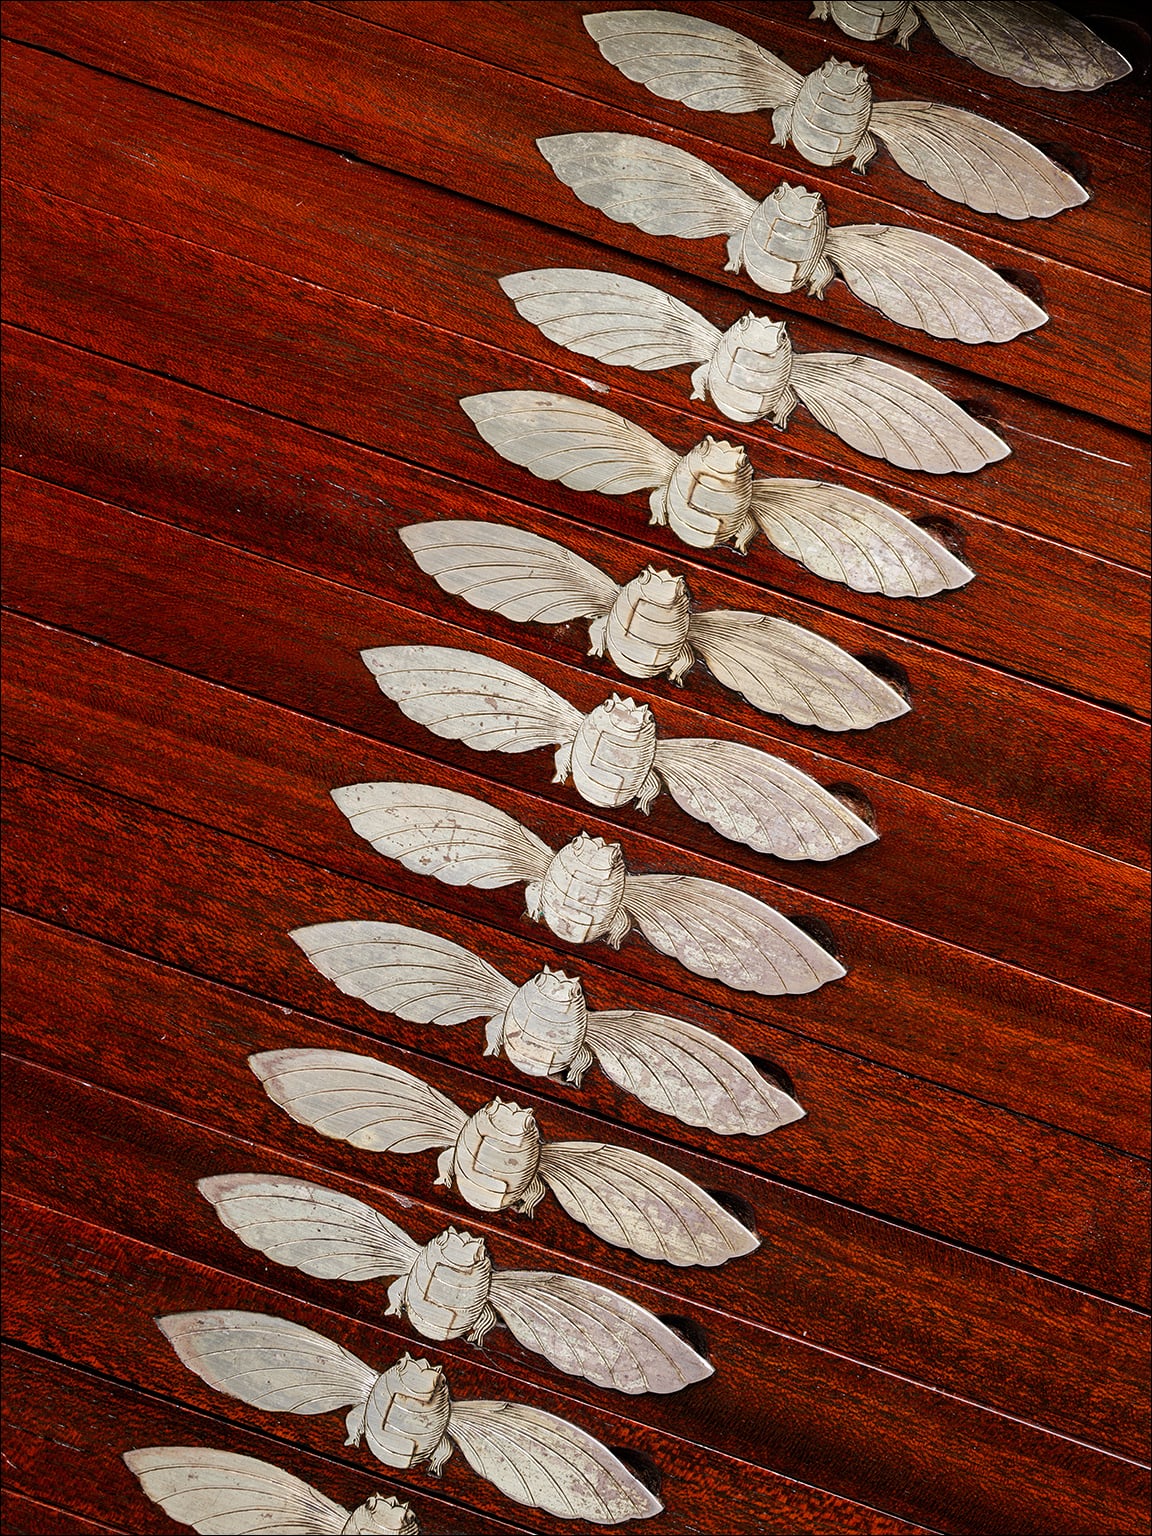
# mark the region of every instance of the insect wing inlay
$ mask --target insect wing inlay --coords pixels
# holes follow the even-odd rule
[[[614,11],[584,16],[584,24],[608,62],[662,98],[678,100],[696,111],[771,111],[775,144],[792,144],[806,160],[828,167],[850,162],[855,170],[865,169],[882,141],[902,169],[944,197],[1008,219],[1049,217],[1087,201],[1088,194],[1074,178],[1029,142],[985,117],[934,102],[874,102],[866,71],[834,58],[802,77],[775,56],[739,34],[696,17],[662,11]]]
[[[156,1320],[184,1365],[215,1389],[266,1411],[320,1414],[347,1407],[348,1445],[366,1444],[379,1461],[401,1470],[422,1465],[438,1476],[456,1443],[470,1466],[512,1500],[566,1518],[607,1525],[658,1514],[663,1507],[605,1446],[576,1426],[534,1407],[500,1402],[453,1402],[442,1368],[406,1354],[380,1374],[321,1334],[273,1316],[233,1311],[183,1313]]]
[[[478,800],[430,785],[385,782],[348,786],[331,792],[356,832],[384,856],[453,884],[474,884],[486,889],[524,880],[527,913],[567,942],[584,943],[601,937],[617,948],[635,923],[658,949],[681,960],[689,969],[738,989],[772,994],[809,992],[845,974],[842,966],[800,928],[759,900],[714,881],[685,876],[628,876],[620,846],[582,833],[555,853],[512,818]]]
[[[232,1174],[200,1181],[199,1187],[222,1221],[246,1245],[308,1274],[348,1281],[399,1276],[389,1290],[388,1315],[402,1315],[417,1332],[440,1339],[462,1337],[478,1345],[498,1317],[523,1345],[546,1357],[558,1369],[624,1393],[674,1392],[713,1373],[710,1364],[650,1312],[603,1286],[553,1272],[493,1269],[483,1239],[449,1228],[422,1248],[370,1206],[322,1186],[270,1175]],[[383,1230],[402,1240],[403,1252],[394,1243],[381,1249],[374,1236]],[[448,1262],[448,1287],[439,1285]]]
[[[808,775],[780,759],[744,744],[706,739],[660,740],[652,710],[615,694],[585,716],[532,677],[485,655],[444,647],[396,645],[361,653],[384,694],[397,702],[405,714],[440,735],[482,751],[522,752],[556,745],[554,783],[572,782],[583,799],[597,807],[614,808],[633,802],[645,813],[665,786],[682,809],[726,837],[780,858],[825,860],[838,857],[875,840],[875,831]],[[437,1017],[440,1024],[463,1020]],[[346,978],[337,983],[351,991]]]
[[[496,1098],[470,1116],[411,1074],[369,1058],[337,1051],[302,1049],[260,1053],[249,1061],[269,1096],[293,1118],[327,1136],[372,1150],[413,1151],[441,1148],[436,1185],[457,1189],[462,1198],[479,1209],[494,1211],[514,1207],[529,1216],[550,1187],[569,1213],[607,1241],[675,1266],[715,1266],[756,1249],[759,1239],[696,1184],[667,1165],[630,1149],[589,1142],[547,1143],[542,1140],[532,1111]],[[448,1118],[459,1128],[452,1134]]]
[[[502,1054],[528,1076],[555,1075],[577,1085],[594,1058],[614,1082],[656,1110],[721,1134],[761,1135],[802,1117],[801,1106],[759,1074],[745,1056],[724,1041],[684,1021],[644,1011],[589,1012],[580,981],[546,968],[517,988],[493,971],[498,985],[488,984],[486,963],[450,941],[402,925],[355,921],[297,930],[291,935],[321,972],[348,993],[403,1018],[446,1025],[474,1018],[488,1019],[486,1054]],[[369,1260],[381,1250],[381,1236],[376,1223],[366,1232]]]
[[[887,37],[906,48],[922,19],[944,47],[983,70],[1025,86],[1062,91],[1094,91],[1132,72],[1130,63],[1063,7],[1040,0],[903,0],[816,0],[811,14],[814,19],[832,20],[846,35],[869,43]]]
[[[124,1454],[123,1459],[148,1498],[160,1505],[171,1519],[208,1536],[226,1532],[242,1536],[419,1536],[418,1521],[407,1503],[376,1492],[351,1513],[297,1477],[266,1462],[226,1451],[196,1447],[144,1447]]]
[[[806,479],[756,478],[744,449],[708,436],[680,459],[670,458],[668,479],[649,497],[651,525],[668,526],[686,545],[706,549],[729,543],[743,553],[760,530],[778,550],[819,575],[859,590],[894,597],[926,597],[967,584],[975,574],[937,539],[888,504],[847,487]],[[790,381],[821,423],[858,438],[869,453],[941,472],[977,469],[987,461],[979,433],[1000,441],[962,413],[962,431],[950,432],[952,401],[934,391],[918,394],[914,376],[864,357],[810,354],[790,365]],[[462,403],[485,437],[505,457],[547,480],[556,464],[555,443],[563,439],[573,453],[594,457],[603,475],[611,474],[614,449],[601,430],[605,420],[630,425],[603,408],[558,395],[509,391],[474,397]],[[628,601],[613,607],[637,614],[656,604],[669,619],[632,620],[631,629],[658,636],[657,648],[646,652],[619,640],[630,675],[649,676],[670,666],[686,642],[687,592],[665,573],[661,585],[647,572],[627,587]],[[501,430],[512,420],[518,429],[514,438]],[[605,640],[614,628],[611,614],[604,624]]]
[[[580,616],[589,619],[589,655],[606,654],[628,676],[655,677],[665,670],[672,681],[680,681],[699,656],[717,679],[746,698],[755,707],[795,722],[833,730],[863,730],[908,712],[907,699],[834,643],[787,621],[736,609],[694,614],[685,578],[649,567],[622,587],[564,547],[504,524],[444,520],[406,527],[399,534],[421,569],[432,576],[444,590],[515,621],[563,622]]]
[[[558,177],[584,202],[619,222],[634,224],[646,233],[687,238],[727,237],[727,271],[742,273],[768,293],[786,294],[804,289],[818,299],[838,274],[857,297],[902,325],[966,344],[1001,343],[1046,323],[1047,313],[991,268],[950,243],[920,231],[888,225],[831,226],[821,194],[783,182],[758,203],[704,162],[684,151],[642,136],[610,133],[562,134],[536,141]]]

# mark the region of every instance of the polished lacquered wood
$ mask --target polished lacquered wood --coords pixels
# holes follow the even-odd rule
[[[131,1446],[210,1445],[282,1465],[352,1509],[375,1488],[411,1500],[424,1532],[572,1532],[577,1527],[507,1500],[453,1456],[442,1480],[381,1468],[333,1416],[271,1415],[215,1393],[178,1362],[153,1318],[189,1308],[243,1307],[303,1322],[383,1368],[406,1349],[443,1365],[456,1395],[533,1402],[599,1435],[666,1504],[653,1531],[1074,1536],[1148,1531],[1148,455],[1147,74],[1088,97],[1022,90],[945,53],[921,27],[909,50],[851,42],[799,0],[669,0],[760,41],[803,70],[832,54],[866,63],[880,99],[932,97],[1004,121],[1084,178],[1091,201],[1054,219],[1011,224],[944,201],[881,157],[863,178],[771,146],[768,117],[693,113],[626,80],[599,55],[580,16],[637,0],[304,0],[299,4],[12,0],[4,7],[4,760],[5,1532],[176,1532],[120,1460]],[[825,635],[909,692],[912,713],[868,732],[823,733],[762,714],[695,666],[682,688],[658,679],[627,687],[668,736],[712,736],[779,754],[876,821],[878,842],[828,864],[783,862],[725,840],[671,802],[599,812],[552,779],[551,753],[479,753],[410,722],[379,690],[357,653],[391,643],[461,646],[529,672],[587,711],[624,685],[612,664],[588,655],[587,624],[516,624],[448,596],[413,563],[398,530],[439,517],[505,522],[560,542],[623,581],[651,562],[686,574],[695,605],[773,613]],[[320,1136],[272,1104],[245,1063],[250,1052],[304,1046],[367,1053],[424,1079],[471,1112],[497,1094],[534,1109],[545,1137],[614,1142],[678,1168],[757,1230],[759,1249],[718,1269],[673,1269],[604,1243],[546,1200],[532,1218],[479,1212],[435,1184],[435,1154],[377,1156]],[[197,1179],[231,1171],[311,1179],[373,1205],[424,1243],[451,1222],[483,1236],[500,1268],[562,1269],[632,1297],[710,1357],[716,1374],[676,1395],[624,1396],[561,1373],[498,1327],[483,1346],[428,1343],[386,1310],[386,1284],[315,1280],[242,1245],[195,1190]],[[898,327],[833,284],[826,300],[766,295],[723,269],[723,242],[650,238],[579,203],[534,148],[538,134],[637,132],[689,150],[759,196],[783,178],[822,190],[836,222],[903,223],[960,245],[1046,304],[1050,323],[1013,343],[969,348]],[[682,452],[708,432],[744,443],[759,474],[838,480],[925,522],[971,562],[978,579],[932,600],[888,600],[822,581],[770,549],[693,551],[649,523],[643,496],[610,499],[535,479],[484,445],[457,400],[497,389],[544,389],[609,406]],[[482,797],[557,846],[583,829],[622,844],[629,869],[704,875],[764,899],[835,949],[847,976],[800,998],[738,993],[679,967],[639,939],[573,948],[527,918],[521,886],[479,893],[408,872],[357,838],[327,791],[371,778],[416,781]],[[688,397],[688,373],[616,370],[562,350],[517,316],[497,279],[540,266],[596,267],[655,284],[725,326],[747,308],[786,317],[797,350],[858,352],[919,374],[1001,433],[1013,454],[974,476],[917,476],[853,452],[799,411],[786,432],[734,425]],[[408,1024],[337,991],[287,937],[293,927],[354,918],[405,923],[456,940],[520,982],[546,964],[581,975],[592,1008],[668,1012],[724,1037],[803,1104],[807,1117],[763,1138],[724,1137],[650,1111],[593,1068],[579,1090],[482,1055],[483,1027]]]

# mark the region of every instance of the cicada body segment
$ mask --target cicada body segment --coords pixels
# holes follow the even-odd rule
[[[773,116],[780,117],[780,128],[787,122],[787,136],[800,154],[814,165],[830,167],[851,159],[855,169],[863,169],[875,152],[876,146],[868,131],[872,105],[872,94],[866,70],[831,58],[806,77],[794,102]]]
[[[789,293],[807,286],[819,295],[835,273],[825,254],[828,226],[827,211],[821,194],[784,182],[763,200],[744,227],[732,235],[728,242],[728,271],[746,270],[753,281],[766,292]]]
[[[754,472],[743,447],[707,437],[678,461],[667,485],[652,493],[650,500],[654,523],[670,526],[681,540],[695,548],[711,548],[730,540],[745,544],[755,531],[749,512]]]
[[[521,1071],[530,1076],[550,1076],[566,1072],[578,1059],[589,1055],[584,1045],[587,1015],[584,994],[580,980],[546,968],[519,988],[502,1019],[502,1047],[509,1061]]]
[[[603,645],[617,666],[627,675],[640,678],[655,677],[667,670],[675,680],[692,664],[693,654],[687,642],[690,619],[689,594],[683,578],[649,567],[620,591],[603,624]]]
[[[364,1409],[355,1408],[349,1418],[350,1444],[356,1442],[359,1428],[372,1453],[386,1465],[399,1469],[406,1469],[434,1459],[444,1438],[451,1409],[448,1386],[440,1368],[406,1354],[377,1379]]]
[[[463,1198],[476,1209],[492,1212],[504,1210],[534,1194],[542,1141],[532,1111],[495,1098],[467,1122],[450,1154],[451,1176]]]
[[[450,1227],[421,1249],[404,1283],[403,1309],[412,1325],[424,1338],[446,1340],[471,1335],[486,1314],[491,1274],[491,1263],[483,1240]]]
[[[570,749],[568,768],[578,793],[589,803],[604,808],[620,807],[641,796],[648,786],[656,749],[657,728],[651,709],[614,694],[607,701],[589,713],[583,720]]]

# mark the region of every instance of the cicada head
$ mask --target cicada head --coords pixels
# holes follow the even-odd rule
[[[847,61],[839,61],[831,57],[815,72],[826,90],[840,99],[849,100],[870,91],[869,79],[866,70]]]
[[[450,1226],[425,1246],[435,1264],[444,1266],[460,1273],[470,1275],[490,1272],[490,1263],[484,1239]]]
[[[391,1496],[374,1493],[352,1513],[341,1532],[341,1536],[419,1536],[419,1526],[417,1518],[409,1505]]]

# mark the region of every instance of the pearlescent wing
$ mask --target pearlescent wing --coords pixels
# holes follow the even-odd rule
[[[383,782],[346,786],[332,791],[332,797],[355,831],[385,857],[394,859],[413,872],[431,875],[449,885],[472,885],[485,889],[541,879],[551,860],[552,850],[513,818],[478,799],[428,784]]]
[[[904,172],[928,184],[939,195],[981,211],[1014,220],[1053,215],[1086,202],[1088,194],[1073,177],[1026,140],[988,119],[938,102],[874,102],[869,123],[870,131],[884,143]]]
[[[518,272],[500,280],[501,289],[511,298],[519,314],[551,340],[573,352],[616,366],[628,366],[648,371],[708,361],[722,333],[695,310],[652,285],[604,271],[570,268]]]
[[[677,148],[643,136],[611,133],[580,133],[537,139],[538,147],[558,177],[585,204],[599,209],[616,222],[630,223],[648,234],[695,238],[725,236],[745,225],[756,209],[756,201],[705,162]]]
[[[366,1402],[379,1374],[340,1346],[309,1329],[274,1316],[238,1311],[206,1311],[169,1315],[156,1322],[184,1364],[216,1390],[264,1410],[315,1415]]]
[[[406,527],[399,534],[421,569],[432,576],[445,591],[461,597],[478,608],[499,613],[516,622],[562,623],[575,618],[607,614],[620,588],[600,570],[562,546],[521,529],[502,524],[471,521],[440,520]]]
[[[1060,91],[1094,91],[1130,73],[1132,67],[1122,55],[1061,6],[1036,0],[949,0],[945,3],[918,0],[916,8],[943,46],[989,73],[1011,79],[1022,85]]]
[[[252,1055],[248,1062],[269,1096],[294,1119],[324,1135],[370,1151],[409,1154],[453,1145],[468,1117],[444,1095],[411,1074],[358,1054],[318,1049],[289,1049]]]
[[[808,993],[846,974],[843,966],[808,934],[766,904],[731,887],[690,876],[655,874],[628,877],[625,893],[626,908],[650,943],[663,953],[676,957],[687,969],[740,990],[772,995]]]
[[[443,738],[464,741],[473,749],[483,751],[523,752],[572,740],[584,717],[559,695],[529,675],[488,656],[455,648],[413,645],[376,648],[360,653],[384,694],[398,704],[405,715]]]
[[[574,1425],[528,1405],[487,1401],[454,1402],[447,1432],[474,1471],[494,1484],[505,1496],[517,1503],[542,1509],[558,1518],[583,1520],[595,1524],[615,1524],[658,1515],[664,1507],[604,1445]]]
[[[219,1218],[245,1245],[280,1263],[317,1277],[352,1282],[407,1274],[420,1247],[399,1227],[362,1202],[325,1187],[289,1178],[255,1174],[231,1174],[199,1180],[197,1188],[214,1207]]]
[[[460,402],[484,440],[505,458],[545,480],[557,480],[573,489],[619,495],[660,486],[667,482],[677,461],[676,456],[648,432],[603,407],[558,394],[518,391],[506,391],[466,398]]]
[[[832,731],[865,729],[907,713],[909,705],[899,693],[847,652],[820,636],[779,618],[737,610],[719,610],[693,614],[689,640],[718,680],[744,697],[755,707],[802,725],[816,725]]]
[[[678,100],[694,110],[739,113],[778,107],[790,101],[799,89],[803,78],[777,57],[734,31],[689,15],[658,10],[605,12],[584,16],[584,24],[605,58],[629,79],[642,84],[661,98]]]
[[[446,938],[402,925],[351,920],[295,930],[291,936],[317,968],[346,994],[363,999],[369,1006],[417,1022],[449,1026],[504,1012],[517,989],[484,960]]]
[[[349,1520],[349,1511],[292,1474],[254,1458],[225,1451],[195,1447],[167,1446],[143,1448],[125,1453],[123,1459],[148,1498],[162,1507],[171,1520],[191,1527],[202,1536],[340,1536]]]
[[[744,744],[705,738],[664,740],[657,745],[655,765],[675,801],[690,815],[710,825],[722,835],[761,852],[787,859],[830,860],[874,841],[877,834],[834,795],[789,763]]]
[[[711,1365],[675,1333],[646,1310],[615,1292],[571,1276],[538,1271],[498,1271],[493,1276],[489,1299],[519,1343],[547,1358],[558,1369],[584,1378],[602,1387],[633,1394],[674,1392],[713,1373]]]
[[[691,1125],[701,1126],[721,1135],[761,1136],[803,1117],[801,1105],[761,1075],[740,1051],[704,1030],[672,1017],[640,1011],[615,1011],[589,1014],[586,1039],[605,1072],[615,1083],[653,1109]]]
[[[603,1143],[559,1142],[544,1145],[539,1173],[569,1215],[609,1243],[678,1267],[699,1266],[714,1267],[755,1250],[759,1245],[756,1235],[733,1217],[700,1187],[675,1170],[640,1153]]]
[[[821,577],[844,584],[857,592],[873,592],[896,598],[922,598],[961,587],[973,579],[974,572],[947,549],[941,541],[890,506],[846,487],[805,480],[757,480],[752,491],[752,513],[773,546]]]
[[[937,337],[972,344],[1005,342],[1047,323],[1048,314],[995,271],[956,246],[920,231],[891,225],[849,225],[830,228],[825,251],[854,295],[898,323]]]

